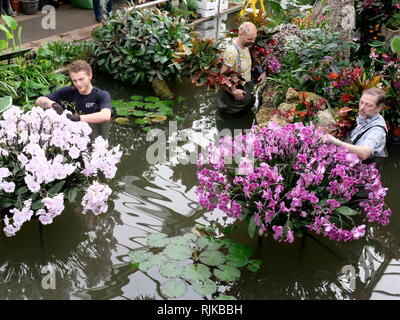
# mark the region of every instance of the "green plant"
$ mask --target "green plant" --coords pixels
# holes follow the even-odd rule
[[[0,52],[5,49],[8,53],[9,47],[9,42],[11,39],[11,52],[13,52],[17,50],[17,46],[14,32],[17,30],[17,36],[19,49],[21,49],[22,41],[21,42],[21,37],[22,27],[18,25],[17,21],[13,18],[9,16],[3,15],[1,15],[1,17],[5,23],[5,26],[1,24],[0,25],[0,30],[2,30],[5,36],[6,40],[0,40]]]
[[[88,61],[91,59],[92,45],[93,44],[91,41],[73,42],[68,42],[59,41],[55,42],[47,42],[41,46],[38,50],[37,55],[37,59],[44,59],[49,60],[52,62],[54,69],[58,68],[63,67],[68,64],[75,60],[82,59]]]
[[[151,81],[156,77],[162,80],[179,77],[179,72],[176,66],[172,62],[172,55],[176,48],[178,42],[187,43],[190,39],[188,28],[182,20],[170,17],[168,14],[157,9],[150,10],[131,10],[129,11],[117,10],[108,18],[107,25],[95,31],[93,36],[95,48],[93,54],[99,68],[111,74],[116,79],[124,81],[128,81],[133,84],[143,81]]]
[[[0,96],[11,96],[17,105],[26,105],[33,104],[34,100],[40,96],[48,94],[51,92],[50,87],[56,89],[66,85],[70,84],[69,79],[66,75],[58,73],[53,73],[53,64],[48,60],[41,60],[27,61],[20,64],[0,65]]]
[[[400,28],[400,12],[398,12],[394,14],[385,22],[386,27],[390,28],[391,29],[395,30]]]
[[[248,270],[255,272],[260,268],[261,261],[248,259],[252,254],[252,250],[243,244],[239,244],[230,239],[217,239],[212,236],[198,236],[192,233],[187,233],[181,236],[169,237],[162,233],[155,233],[148,236],[146,240],[147,246],[151,249],[139,249],[131,252],[132,266],[145,273],[149,276],[149,269],[152,267],[157,267],[160,274],[168,280],[161,284],[160,291],[163,296],[167,298],[180,298],[186,293],[188,285],[191,285],[194,291],[202,296],[211,296],[215,297],[218,293],[218,287],[223,284],[232,283],[240,277],[240,267],[247,267]],[[233,297],[224,295],[220,293],[216,299],[236,299]]]

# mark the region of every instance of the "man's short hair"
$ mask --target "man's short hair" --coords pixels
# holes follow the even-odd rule
[[[377,101],[375,105],[380,106],[384,104],[386,99],[386,95],[384,91],[378,88],[374,87],[375,88],[370,88],[363,91],[362,94],[367,94],[372,95],[377,97]]]
[[[68,71],[69,75],[72,71],[72,73],[76,73],[81,71],[85,71],[87,74],[91,74],[92,73],[92,69],[90,65],[85,61],[83,60],[75,60],[77,61],[73,61],[68,67]]]
[[[257,33],[257,29],[255,25],[253,23],[249,22],[245,22],[241,24],[239,28],[239,32],[240,32],[244,35],[252,34]]]

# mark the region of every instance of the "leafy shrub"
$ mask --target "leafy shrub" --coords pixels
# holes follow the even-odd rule
[[[99,68],[113,75],[115,79],[129,81],[134,84],[140,81],[151,81],[156,77],[163,80],[179,76],[179,72],[176,66],[172,62],[172,55],[176,48],[179,40],[182,43],[187,43],[190,37],[188,29],[183,20],[176,18],[171,18],[168,14],[157,9],[149,10],[131,10],[129,11],[117,10],[108,18],[107,25],[94,32],[94,40],[95,48],[93,54]]]
[[[52,62],[54,69],[58,68],[63,67],[68,64],[75,60],[82,59],[90,62],[91,57],[92,47],[92,42],[88,41],[76,42],[67,42],[59,41],[57,42],[47,42],[41,46],[38,50],[37,59],[44,59],[49,60]]]

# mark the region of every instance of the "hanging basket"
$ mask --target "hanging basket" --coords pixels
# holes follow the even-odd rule
[[[20,2],[21,12],[26,15],[33,15],[37,14],[38,10],[38,8],[39,0],[21,0]]]

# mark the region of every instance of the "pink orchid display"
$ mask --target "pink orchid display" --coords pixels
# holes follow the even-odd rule
[[[122,153],[119,146],[109,149],[108,142],[100,137],[91,143],[89,136],[91,130],[88,124],[84,122],[73,122],[66,118],[66,114],[59,115],[52,109],[46,110],[36,107],[26,113],[18,107],[13,106],[2,114],[0,122],[0,216],[5,224],[4,231],[7,236],[13,236],[20,229],[22,225],[33,217],[37,217],[42,224],[50,224],[56,216],[60,215],[64,209],[64,200],[74,201],[78,191],[87,191],[82,200],[83,214],[90,210],[96,215],[107,211],[107,200],[111,193],[111,189],[107,186],[98,182],[99,178],[106,179],[112,179],[115,175]]]
[[[386,208],[384,202],[387,188],[382,187],[379,173],[374,164],[365,165],[354,154],[348,153],[346,149],[325,143],[322,131],[298,122],[282,127],[274,123],[262,128],[253,127],[250,133],[233,138],[229,136],[221,138],[219,146],[210,145],[207,155],[198,157],[198,173],[199,185],[196,190],[201,205],[209,210],[220,209],[230,217],[245,221],[248,225],[249,235],[271,233],[275,240],[292,243],[297,232],[307,229],[336,241],[349,241],[358,239],[365,235],[365,222],[387,225],[392,211]],[[363,197],[356,196],[365,193]]]

